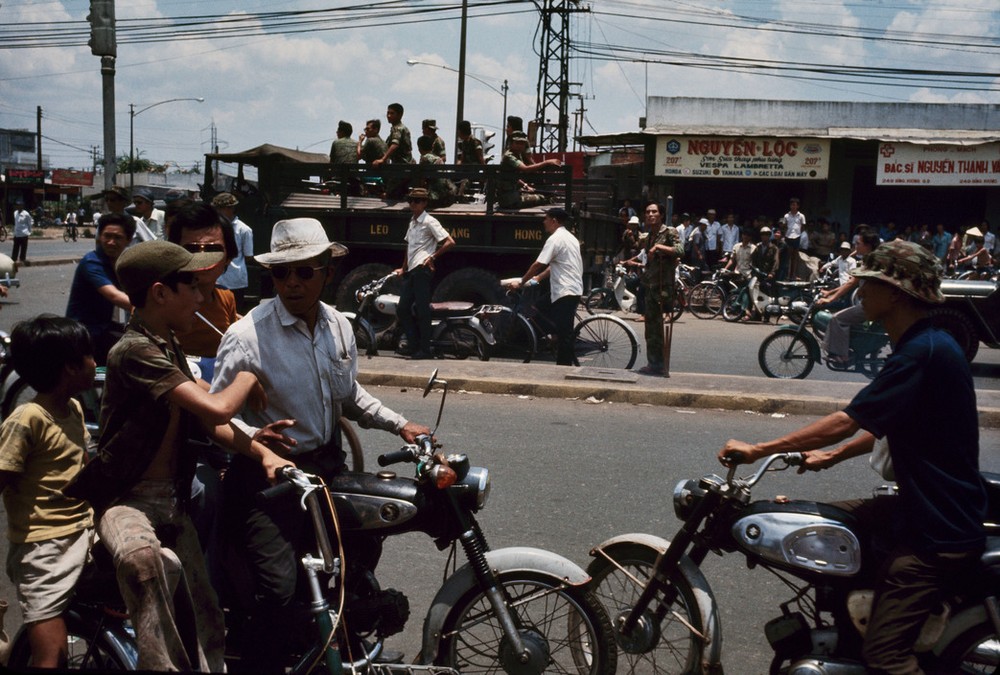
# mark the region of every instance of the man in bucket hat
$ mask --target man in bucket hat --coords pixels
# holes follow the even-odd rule
[[[964,354],[950,334],[932,325],[927,312],[945,299],[940,291],[941,267],[937,258],[917,244],[895,239],[867,254],[861,267],[852,272],[860,281],[860,295],[866,318],[882,322],[893,344],[893,352],[875,379],[856,396],[846,408],[779,439],[756,445],[730,439],[718,455],[723,464],[752,462],[767,455],[783,452],[806,452],[803,470],[822,470],[851,457],[872,452],[876,438],[886,438],[899,494],[839,504],[857,517],[872,541],[872,550],[880,569],[872,612],[865,634],[862,654],[870,673],[921,673],[913,648],[924,622],[940,600],[950,581],[974,574],[985,543],[986,494],[979,472],[978,416],[971,372]],[[820,450],[850,438],[848,442],[831,450]]]
[[[273,275],[277,298],[259,305],[228,329],[218,349],[212,391],[226,387],[236,374],[245,370],[257,375],[267,396],[267,407],[260,411],[246,409],[233,421],[250,435],[309,472],[329,477],[343,470],[345,464],[337,421],[342,415],[365,428],[378,428],[398,434],[409,444],[430,428],[411,422],[385,406],[357,383],[357,349],[351,324],[340,312],[319,299],[334,276],[337,261],[348,252],[346,247],[328,239],[320,222],[308,217],[276,222],[272,231],[270,251],[254,258]],[[287,632],[296,588],[297,554],[294,543],[300,541],[305,522],[302,512],[283,505],[257,505],[254,495],[268,484],[259,466],[236,457],[225,475],[225,499],[239,537],[247,549],[255,583],[255,602],[241,658],[256,672],[282,672],[291,637]],[[377,540],[365,541],[348,559],[370,568],[377,562],[381,547]]]

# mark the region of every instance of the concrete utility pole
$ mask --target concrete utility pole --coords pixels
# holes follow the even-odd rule
[[[115,0],[90,0],[90,13],[87,18],[91,25],[91,37],[88,43],[93,54],[101,57],[101,65],[103,100],[104,152],[104,190],[110,189],[114,185],[116,172],[115,123],[115,91],[114,87],[116,52],[115,15]]]
[[[37,162],[36,169],[39,171],[43,170],[42,161],[42,110],[41,106],[37,106],[36,111],[37,141]]]

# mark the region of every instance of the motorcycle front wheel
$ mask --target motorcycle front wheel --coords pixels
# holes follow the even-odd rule
[[[702,638],[705,628],[692,587],[681,574],[671,580],[677,598],[668,606],[663,606],[663,597],[656,598],[640,619],[636,629],[629,635],[623,635],[614,627],[613,632],[618,647],[619,673],[632,674],[685,673],[701,672],[701,663],[704,644]],[[625,619],[631,611],[653,573],[659,552],[649,547],[640,545],[623,545],[604,551],[611,559],[600,555],[593,560],[586,571],[593,577],[590,586],[614,624]],[[657,613],[662,616],[657,623]]]
[[[762,342],[758,352],[758,362],[762,370],[768,377],[782,379],[803,379],[807,377],[813,368],[814,362],[810,345],[799,335],[797,330],[780,330],[771,334]]]
[[[723,307],[722,312],[724,320],[728,322],[736,322],[743,318],[747,309],[749,308],[750,302],[749,294],[741,290],[741,291],[730,294],[725,301]]]
[[[954,638],[934,665],[935,672],[950,673],[1000,673],[1000,640],[989,621],[987,621],[973,626]]]
[[[581,675],[609,675],[616,672],[616,658],[609,619],[594,596],[584,589],[566,585],[562,580],[543,573],[527,571],[509,571],[500,574],[500,590],[517,626],[523,643],[530,655],[525,663],[515,654],[483,588],[473,588],[456,603],[442,629],[438,665],[449,666],[466,675],[478,673],[521,673],[528,675],[545,672],[574,673]]]

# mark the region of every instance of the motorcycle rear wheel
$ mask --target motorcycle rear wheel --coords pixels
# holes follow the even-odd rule
[[[750,299],[748,293],[742,290],[728,296],[723,306],[722,312],[724,320],[731,322],[736,322],[743,318],[750,304]]]
[[[616,629],[612,629],[618,647],[619,673],[632,674],[644,674],[701,672],[704,644],[698,634],[704,634],[705,628],[693,590],[685,577],[679,575],[673,580],[678,598],[664,612],[664,617],[657,626],[652,615],[661,599],[656,599],[641,620],[633,639],[625,636]],[[640,545],[623,545],[604,551],[614,562],[598,554],[586,571],[592,576],[591,587],[613,623],[624,619],[638,600],[646,583],[653,574],[659,551]]]
[[[120,643],[107,632],[88,625],[71,615],[65,616],[67,627],[67,661],[63,670],[75,670],[100,672],[117,671],[136,671],[135,656],[127,654]],[[27,632],[22,630],[12,644],[7,666],[11,671],[22,672],[32,668],[32,657]]]
[[[617,307],[613,292],[610,288],[593,288],[586,297],[584,303],[587,313],[592,315],[596,314],[609,313],[615,310]]]
[[[996,635],[990,622],[986,621],[970,628],[956,637],[945,650],[934,665],[936,672],[959,673],[1000,673],[1000,638]]]
[[[500,589],[531,655],[528,663],[520,663],[513,653],[484,590],[474,587],[457,602],[442,627],[441,646],[437,665],[449,666],[466,675],[478,673],[521,673],[531,675],[545,671],[591,675],[616,673],[616,659],[610,622],[595,597],[585,589],[565,585],[562,580],[540,572],[524,571],[509,571],[500,574]]]
[[[456,358],[463,360],[473,356],[482,361],[488,361],[490,357],[489,346],[479,333],[465,326],[456,326],[449,329],[446,335],[442,335],[440,339],[447,347],[447,352]]]
[[[758,362],[763,372],[770,378],[787,379],[803,379],[807,377],[813,368],[814,362],[810,345],[794,330],[785,329],[774,332],[762,342],[758,352]]]

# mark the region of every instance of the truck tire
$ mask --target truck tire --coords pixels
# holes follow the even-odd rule
[[[469,267],[457,270],[445,276],[437,286],[433,294],[433,302],[456,301],[464,301],[471,302],[476,305],[487,304],[499,304],[504,296],[498,277],[489,271],[479,268]]]
[[[355,295],[360,287],[367,283],[385,276],[392,272],[393,268],[388,265],[377,263],[367,263],[359,266],[348,273],[340,283],[337,289],[335,300],[337,309],[342,312],[356,312],[358,305]],[[399,281],[391,280],[382,288],[382,293],[399,293]]]
[[[959,309],[951,307],[945,307],[932,310],[929,315],[934,325],[951,333],[966,357],[967,361],[971,363],[977,354],[979,347],[979,338],[976,326],[972,319]]]

